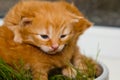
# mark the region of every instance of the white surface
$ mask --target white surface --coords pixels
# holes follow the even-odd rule
[[[0,27],[3,23],[2,19],[1,18],[0,21]]]
[[[82,47],[81,48],[81,51],[87,55],[91,56],[95,58],[96,54],[97,54],[98,48],[98,46],[101,51],[98,59],[100,61],[101,61],[106,64],[110,71],[110,76],[109,74],[110,80],[120,80],[120,76],[119,78],[120,72],[120,68],[119,70],[120,66],[120,28],[115,28],[99,27],[93,27],[89,29],[80,37],[80,38],[78,42],[78,46]],[[0,26],[3,23],[0,19]]]
[[[89,29],[80,37],[78,42],[78,46],[80,46],[82,54],[83,53],[85,53],[85,55],[88,55],[95,58],[97,54],[98,50],[99,51],[98,49],[100,49],[99,57],[98,60],[101,61],[106,64],[110,71],[110,76],[109,74],[110,80],[120,80],[120,76],[119,78],[120,72],[120,68],[119,70],[120,66],[120,28],[116,28],[104,27],[96,26],[98,27],[93,27]]]
[[[83,49],[84,49],[86,53],[93,54],[91,55],[95,54],[96,56],[97,48],[99,47],[101,51],[101,55],[105,56],[110,57],[120,58],[120,28],[112,28],[108,27],[110,28],[104,27],[93,27],[88,30],[81,36],[79,41],[78,42],[78,43],[83,51]]]

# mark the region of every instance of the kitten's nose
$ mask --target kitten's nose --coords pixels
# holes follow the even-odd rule
[[[53,50],[57,50],[59,46],[58,44],[55,44],[51,46]]]

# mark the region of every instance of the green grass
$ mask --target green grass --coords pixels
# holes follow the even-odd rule
[[[32,80],[32,78],[31,74],[29,70],[24,70],[22,66],[24,65],[22,63],[21,66],[17,67],[16,65],[16,70],[12,68],[12,67],[8,65],[1,59],[0,60],[0,80]]]
[[[24,64],[21,60],[20,63],[21,65],[19,67],[15,65],[15,69],[14,69],[10,66],[5,63],[1,58],[0,60],[0,80],[32,80],[32,78],[31,71],[29,70],[24,70],[23,65],[24,67]],[[85,59],[85,64],[87,65],[88,69],[87,71],[81,71],[75,68],[77,72],[77,75],[75,79],[71,79],[65,76],[61,75],[60,70],[56,71],[55,69],[55,71],[50,73],[49,80],[94,80],[95,76],[94,66],[93,68],[94,65],[90,64],[89,60],[86,61]],[[72,65],[71,67],[73,67]]]

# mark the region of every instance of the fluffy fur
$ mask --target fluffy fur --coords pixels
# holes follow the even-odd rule
[[[83,69],[82,57],[84,57],[79,51],[77,46],[76,45],[78,37],[88,28],[91,26],[91,22],[90,22],[86,19],[84,17],[75,6],[72,5],[62,1],[55,2],[37,1],[22,1],[15,5],[8,13],[4,19],[4,24],[0,29],[0,57],[4,59],[8,64],[12,65],[12,63],[16,62],[21,59],[25,61],[25,66],[29,67],[32,71],[34,80],[48,80],[47,76],[49,71],[50,70],[54,68],[60,68],[64,69],[62,71],[63,75],[65,75],[69,77],[73,77],[77,76],[75,70],[71,68],[68,64],[69,63],[73,64],[76,68]],[[62,46],[60,49],[58,47]],[[51,51],[51,49],[55,49]],[[46,37],[47,34],[47,39]],[[40,38],[37,37],[39,36]]]

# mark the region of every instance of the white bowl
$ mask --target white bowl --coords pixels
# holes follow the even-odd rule
[[[105,64],[104,64],[100,62],[99,64],[101,67],[103,71],[101,75],[94,80],[109,80],[109,71]]]

